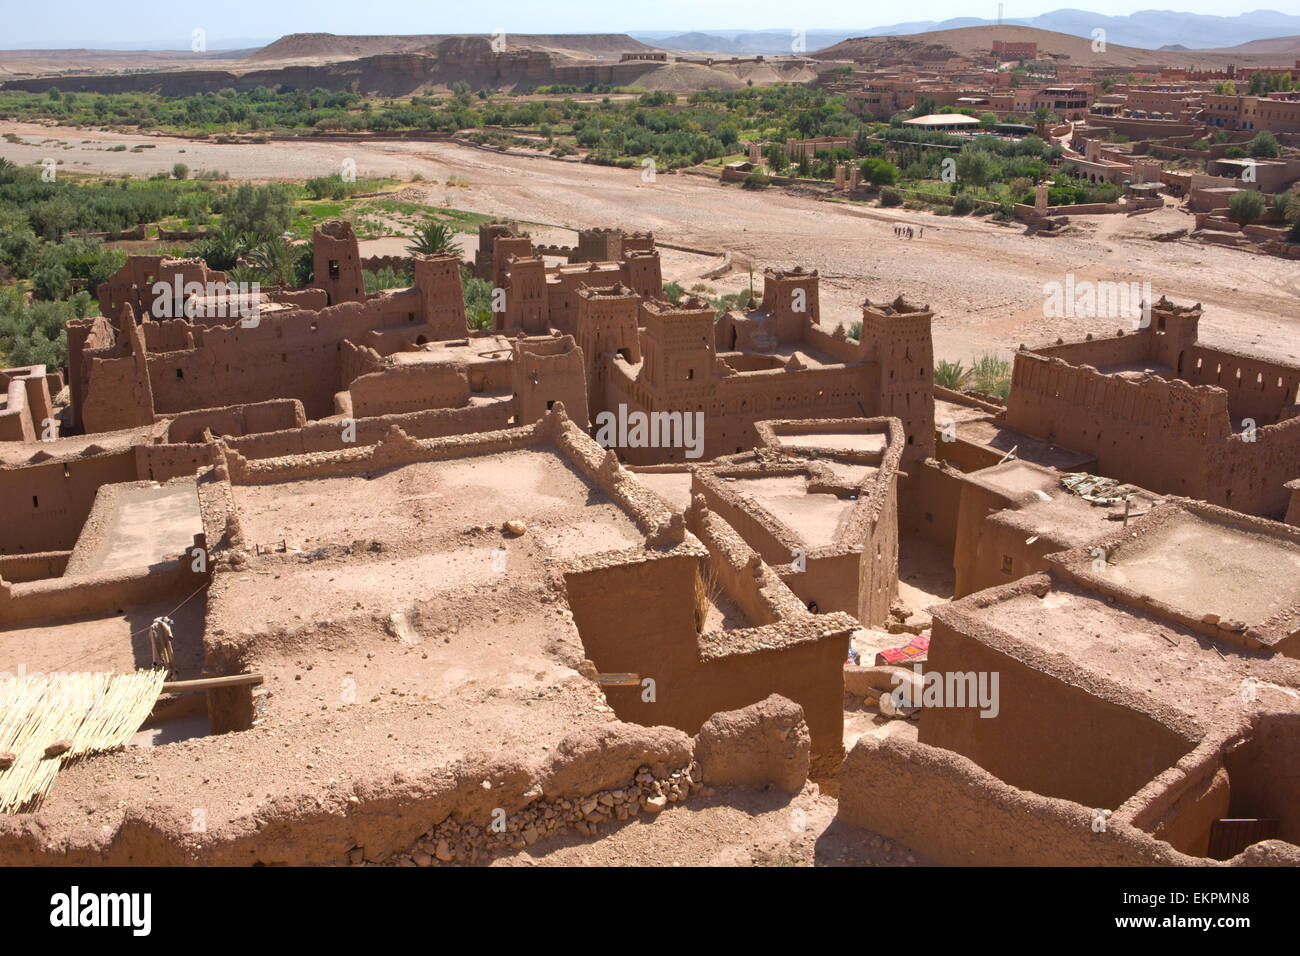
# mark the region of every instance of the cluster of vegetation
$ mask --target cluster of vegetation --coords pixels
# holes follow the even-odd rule
[[[1229,216],[1240,224],[1254,223],[1269,217],[1271,221],[1288,227],[1287,237],[1290,242],[1300,242],[1300,195],[1294,188],[1272,197],[1271,205],[1263,193],[1251,190],[1242,190],[1233,194],[1229,201]]]
[[[952,390],[974,392],[1005,402],[1009,396],[1013,366],[1011,361],[991,353],[986,353],[973,360],[970,367],[965,367],[960,360],[956,362],[941,361],[935,366],[934,373],[935,384]]]
[[[1298,88],[1289,71],[1279,74],[1268,75],[1258,71],[1252,74],[1249,84],[1249,94],[1253,96],[1264,96],[1271,92],[1289,92]]]
[[[0,292],[0,355],[8,366],[15,367],[44,364],[52,368],[66,363],[67,343],[65,324],[70,318],[84,318],[98,311],[91,296],[83,291],[64,301],[36,301],[26,304],[24,295],[15,288],[2,288]]]

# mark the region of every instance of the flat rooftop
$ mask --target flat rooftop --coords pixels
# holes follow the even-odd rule
[[[203,531],[196,481],[191,478],[174,480],[164,485],[131,484],[111,485],[102,487],[69,563],[69,573],[89,573],[145,567],[175,560],[194,546],[194,536]]]
[[[1190,716],[1205,716],[1213,712],[1225,696],[1239,690],[1243,680],[1261,666],[1261,657],[1237,647],[1220,647],[1207,638],[1181,626],[1111,601],[1105,596],[1068,583],[1056,582],[1040,597],[1028,589],[982,608],[967,599],[962,608],[979,620],[1049,656],[1039,663],[1071,683],[1079,681],[1079,669],[1134,691],[1144,710],[1152,712],[1174,709]],[[1006,649],[1019,657],[1013,644]]]
[[[886,448],[889,439],[884,432],[791,430],[784,430],[776,433],[776,438],[780,445],[786,447],[816,447],[839,451],[878,452]]]
[[[1130,543],[1118,546],[1109,557],[1107,574],[1120,585],[1152,597],[1195,617],[1208,613],[1254,625],[1286,609],[1300,606],[1300,545],[1278,538],[1183,511],[1153,526]]]
[[[453,362],[463,362],[468,363],[498,361],[508,358],[512,353],[512,339],[499,335],[435,341],[418,347],[413,351],[400,351],[388,357],[398,365]]]
[[[115,825],[130,807],[187,817],[195,806],[206,808],[209,827],[237,820],[251,829],[270,807],[345,805],[348,795],[376,787],[413,786],[447,773],[459,760],[537,760],[574,731],[615,720],[600,688],[574,670],[585,652],[553,570],[554,561],[643,546],[645,540],[631,516],[574,467],[557,447],[542,444],[497,453],[401,465],[381,472],[231,488],[248,544],[239,567],[220,566],[206,596],[206,635],[213,647],[238,647],[239,669],[265,675],[255,697],[256,721],[252,730],[97,756],[64,769],[43,810],[52,825]],[[147,635],[127,636],[152,620],[152,609],[127,621],[108,620],[95,625],[98,642],[116,647],[115,656],[87,661],[87,669],[126,666]],[[83,633],[70,627],[63,631],[16,635],[18,654],[34,647],[59,648],[49,662],[64,670],[82,661],[67,637]],[[525,522],[523,536],[502,532],[505,521]]]
[[[800,540],[811,549],[833,545],[851,516],[855,502],[832,494],[808,492],[807,477],[801,474],[737,477],[727,482],[728,486],[741,495],[749,497],[779,520]]]

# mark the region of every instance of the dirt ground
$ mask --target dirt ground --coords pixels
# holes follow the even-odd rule
[[[729,788],[706,788],[702,793],[653,817],[644,814],[610,829],[593,839],[571,831],[517,854],[495,859],[493,866],[904,866],[933,865],[930,861],[897,842],[835,823],[836,801],[820,792],[817,784],[809,782],[799,794]]]
[[[1205,305],[1200,336],[1208,345],[1270,355],[1281,361],[1300,362],[1300,267],[1292,261],[1188,241],[1156,242],[1151,237],[1192,225],[1190,217],[1172,206],[1139,215],[1080,217],[1076,232],[1050,238],[1029,235],[1023,226],[832,202],[775,189],[754,193],[698,175],[658,173],[653,182],[642,181],[643,172],[503,154],[445,142],[212,144],[161,136],[83,131],[30,124],[0,123],[0,133],[16,132],[26,144],[0,143],[0,155],[28,165],[52,156],[68,171],[151,174],[182,160],[193,170],[220,168],[236,179],[301,179],[339,171],[345,158],[355,161],[359,176],[425,177],[414,185],[430,204],[571,228],[603,226],[653,230],[661,241],[732,253],[734,262],[752,261],[760,287],[762,267],[802,265],[821,271],[821,321],[828,327],[857,320],[862,298],[891,299],[900,293],[935,309],[935,359],[966,360],[981,352],[1114,331],[1125,319],[1044,318],[1045,282],[1063,283],[1071,271],[1077,281],[1149,282],[1152,296]],[[739,291],[750,279],[743,269],[709,285],[719,292]],[[924,238],[903,241],[892,236],[894,222],[924,227]],[[105,151],[116,143],[155,145],[141,153]],[[446,186],[451,177],[470,182],[467,188]]]

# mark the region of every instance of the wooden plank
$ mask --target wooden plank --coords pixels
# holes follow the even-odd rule
[[[641,682],[639,675],[630,673],[602,673],[598,675],[598,683],[602,686],[639,686]]]
[[[181,693],[205,691],[210,689],[263,683],[263,675],[251,673],[247,674],[181,681],[164,682],[162,686],[162,693]]]

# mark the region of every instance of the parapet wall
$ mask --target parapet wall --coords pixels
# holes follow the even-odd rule
[[[197,573],[192,570],[192,557],[187,552],[166,569],[136,568],[12,584],[0,583],[0,625],[8,627],[26,623],[97,614],[115,613],[125,606],[147,604],[173,597],[182,596],[206,586],[212,572]],[[205,547],[202,534],[196,536],[196,547]]]
[[[1059,358],[1046,358],[1023,350],[1016,352],[1005,422],[1008,427],[1096,457],[1101,472],[1156,491],[1205,498],[1212,494],[1207,482],[1208,462],[1231,432],[1227,395],[1223,390],[1148,376],[1139,382],[1101,373],[1090,365],[1074,366]]]
[[[1094,832],[1092,810],[1072,801],[1042,796],[1009,785],[958,753],[898,738],[863,735],[846,758],[841,771],[837,821],[891,837],[945,865],[999,866],[1164,866],[1208,864],[1213,862],[1187,856],[1131,825],[1111,819],[1103,832]]]

